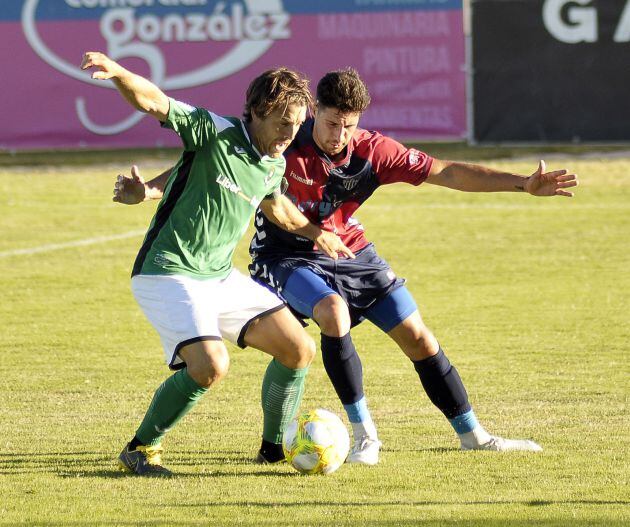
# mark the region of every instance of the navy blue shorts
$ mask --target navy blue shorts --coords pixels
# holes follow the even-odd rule
[[[257,258],[250,266],[250,272],[253,278],[273,290],[286,301],[295,313],[303,318],[312,318],[313,309],[318,302],[330,294],[339,294],[348,305],[353,327],[366,318],[387,333],[416,310],[417,306],[404,284],[404,280],[396,276],[386,261],[379,257],[372,244],[356,253],[356,259],[341,258],[336,261],[325,255],[309,253],[304,256],[293,255],[287,258]]]

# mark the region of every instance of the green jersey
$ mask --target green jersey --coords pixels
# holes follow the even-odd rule
[[[162,200],[159,204],[134,265],[132,275],[141,274],[157,275],[178,274],[201,278],[222,278],[228,275],[232,267],[232,256],[236,245],[247,229],[252,215],[261,201],[280,187],[286,163],[283,157],[275,159],[259,153],[252,143],[242,121],[237,118],[219,116],[205,109],[192,107],[170,98],[169,114],[163,126],[173,129],[182,139],[185,150],[168,179]]]

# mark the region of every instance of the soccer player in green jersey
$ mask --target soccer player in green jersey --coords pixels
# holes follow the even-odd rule
[[[371,101],[367,88],[355,70],[350,68],[327,73],[319,83],[314,120],[305,123],[291,146],[284,154],[287,160],[287,194],[311,220],[337,233],[357,258],[330,263],[306,240],[277,229],[261,216],[255,217],[256,233],[249,250],[254,260],[250,269],[257,278],[269,284],[298,312],[316,321],[321,331],[321,348],[323,364],[351,422],[355,443],[346,462],[374,465],[378,463],[381,444],[369,411],[363,389],[362,366],[349,331],[363,319],[368,319],[389,335],[411,361],[425,392],[450,423],[464,450],[515,451],[539,452],[543,448],[532,440],[508,439],[489,434],[478,421],[458,372],[452,365],[434,335],[424,323],[416,304],[403,282],[378,255],[366,238],[361,224],[353,217],[356,210],[382,185],[404,182],[415,185],[427,183],[470,192],[517,191],[536,196],[572,196],[570,189],[578,184],[577,177],[564,169],[547,172],[543,161],[531,176],[500,172],[483,166],[440,160],[414,149],[409,149],[380,133],[360,129],[357,123]],[[166,178],[166,172],[145,183],[134,166],[131,177],[119,176],[114,189],[114,201],[131,204],[160,197]]]
[[[259,206],[270,220],[289,231],[309,238],[331,257],[353,256],[337,236],[310,223],[279,190],[285,167],[284,153],[305,118],[311,99],[307,80],[285,67],[267,71],[252,81],[246,95],[245,120],[223,116],[170,99],[154,83],[129,71],[100,52],[86,52],[80,68],[93,70],[92,78],[104,80],[111,79],[122,96],[136,109],[150,114],[181,137],[185,150],[168,178],[162,197],[132,269],[132,290],[139,305],[160,336],[168,366],[176,372],[159,386],[139,428],[119,456],[119,468],[139,475],[170,476],[171,472],[161,465],[162,438],[228,370],[229,358],[223,338],[240,346],[256,348],[273,356],[265,374],[262,387],[263,439],[257,460],[261,462],[274,462],[284,458],[280,444],[283,432],[300,405],[307,369],[315,353],[314,343],[277,296],[234,269],[231,262],[235,246],[246,230],[253,213]]]

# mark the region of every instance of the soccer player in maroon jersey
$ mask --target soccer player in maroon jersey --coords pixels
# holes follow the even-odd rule
[[[567,188],[577,185],[576,177],[565,170],[546,172],[543,161],[531,177],[501,172],[480,166],[439,160],[415,149],[410,149],[379,133],[358,128],[359,118],[371,102],[367,88],[354,69],[329,72],[319,81],[314,119],[306,122],[285,154],[287,161],[285,175],[288,185],[286,194],[311,221],[339,235],[346,246],[355,253],[356,259],[326,260],[307,239],[284,232],[258,212],[255,221],[256,233],[250,247],[252,276],[270,285],[297,313],[315,320],[320,327],[322,356],[325,368],[352,423],[355,442],[347,461],[368,464],[377,464],[380,443],[366,403],[362,384],[362,366],[351,339],[350,328],[367,318],[391,337],[411,361],[429,398],[445,415],[459,437],[462,449],[540,451],[541,447],[532,441],[505,439],[491,435],[478,423],[457,370],[452,366],[432,333],[424,324],[414,301],[404,283],[378,255],[353,214],[381,185],[402,182],[418,186],[424,182],[464,191],[484,192],[505,191],[524,192],[539,196],[572,196]]]
[[[370,99],[367,88],[355,70],[350,68],[326,74],[318,84],[314,119],[306,122],[287,151],[286,194],[311,221],[338,235],[357,258],[332,260],[326,257],[307,239],[284,232],[258,212],[255,220],[256,232],[250,247],[252,276],[275,290],[297,314],[313,319],[320,326],[322,356],[325,368],[344,407],[353,428],[354,445],[347,461],[371,465],[378,463],[380,444],[364,395],[361,362],[352,342],[350,329],[367,318],[391,337],[411,361],[429,398],[446,417],[459,437],[462,449],[505,451],[514,450],[541,451],[541,447],[532,441],[507,439],[491,435],[477,421],[461,379],[430,330],[426,327],[408,290],[366,238],[362,226],[352,215],[380,185],[403,182],[418,186],[424,182],[463,191],[482,192],[510,191],[525,192],[537,196],[573,196],[567,189],[577,185],[577,177],[563,169],[546,173],[544,161],[530,177],[463,163],[439,160],[415,149],[410,149],[379,133],[358,128],[359,118],[369,105]],[[114,200],[127,202],[129,178],[119,178]],[[161,190],[159,176],[142,189],[136,184],[141,197]],[[277,454],[269,453],[269,462],[282,459],[282,451],[278,449]]]

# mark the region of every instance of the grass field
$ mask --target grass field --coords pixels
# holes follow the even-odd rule
[[[366,322],[353,332],[364,365],[366,392],[385,447],[377,467],[344,466],[331,477],[301,476],[286,466],[263,467],[252,464],[261,432],[260,380],[268,359],[256,350],[231,348],[231,372],[165,440],[167,465],[180,475],[174,480],[146,480],[119,475],[114,458],[133,433],[155,389],[167,375],[157,336],[136,306],[129,289],[129,271],[155,204],[127,207],[110,202],[113,178],[128,165],[57,167],[0,166],[0,358],[0,525],[132,526],[261,525],[448,525],[510,527],[521,525],[622,526],[630,523],[628,398],[630,394],[628,351],[630,336],[630,157],[591,158],[573,155],[548,159],[548,167],[569,166],[581,176],[575,199],[544,199],[514,194],[473,195],[424,186],[419,189],[401,185],[381,189],[358,214],[381,254],[408,283],[426,319],[462,375],[479,418],[495,434],[536,439],[546,449],[541,455],[462,452],[448,424],[427,399],[410,364],[386,337]],[[310,371],[303,407],[319,406],[342,413],[318,356]],[[534,171],[536,160],[498,160],[488,164],[528,173]],[[247,260],[244,242],[236,260],[242,270]]]

